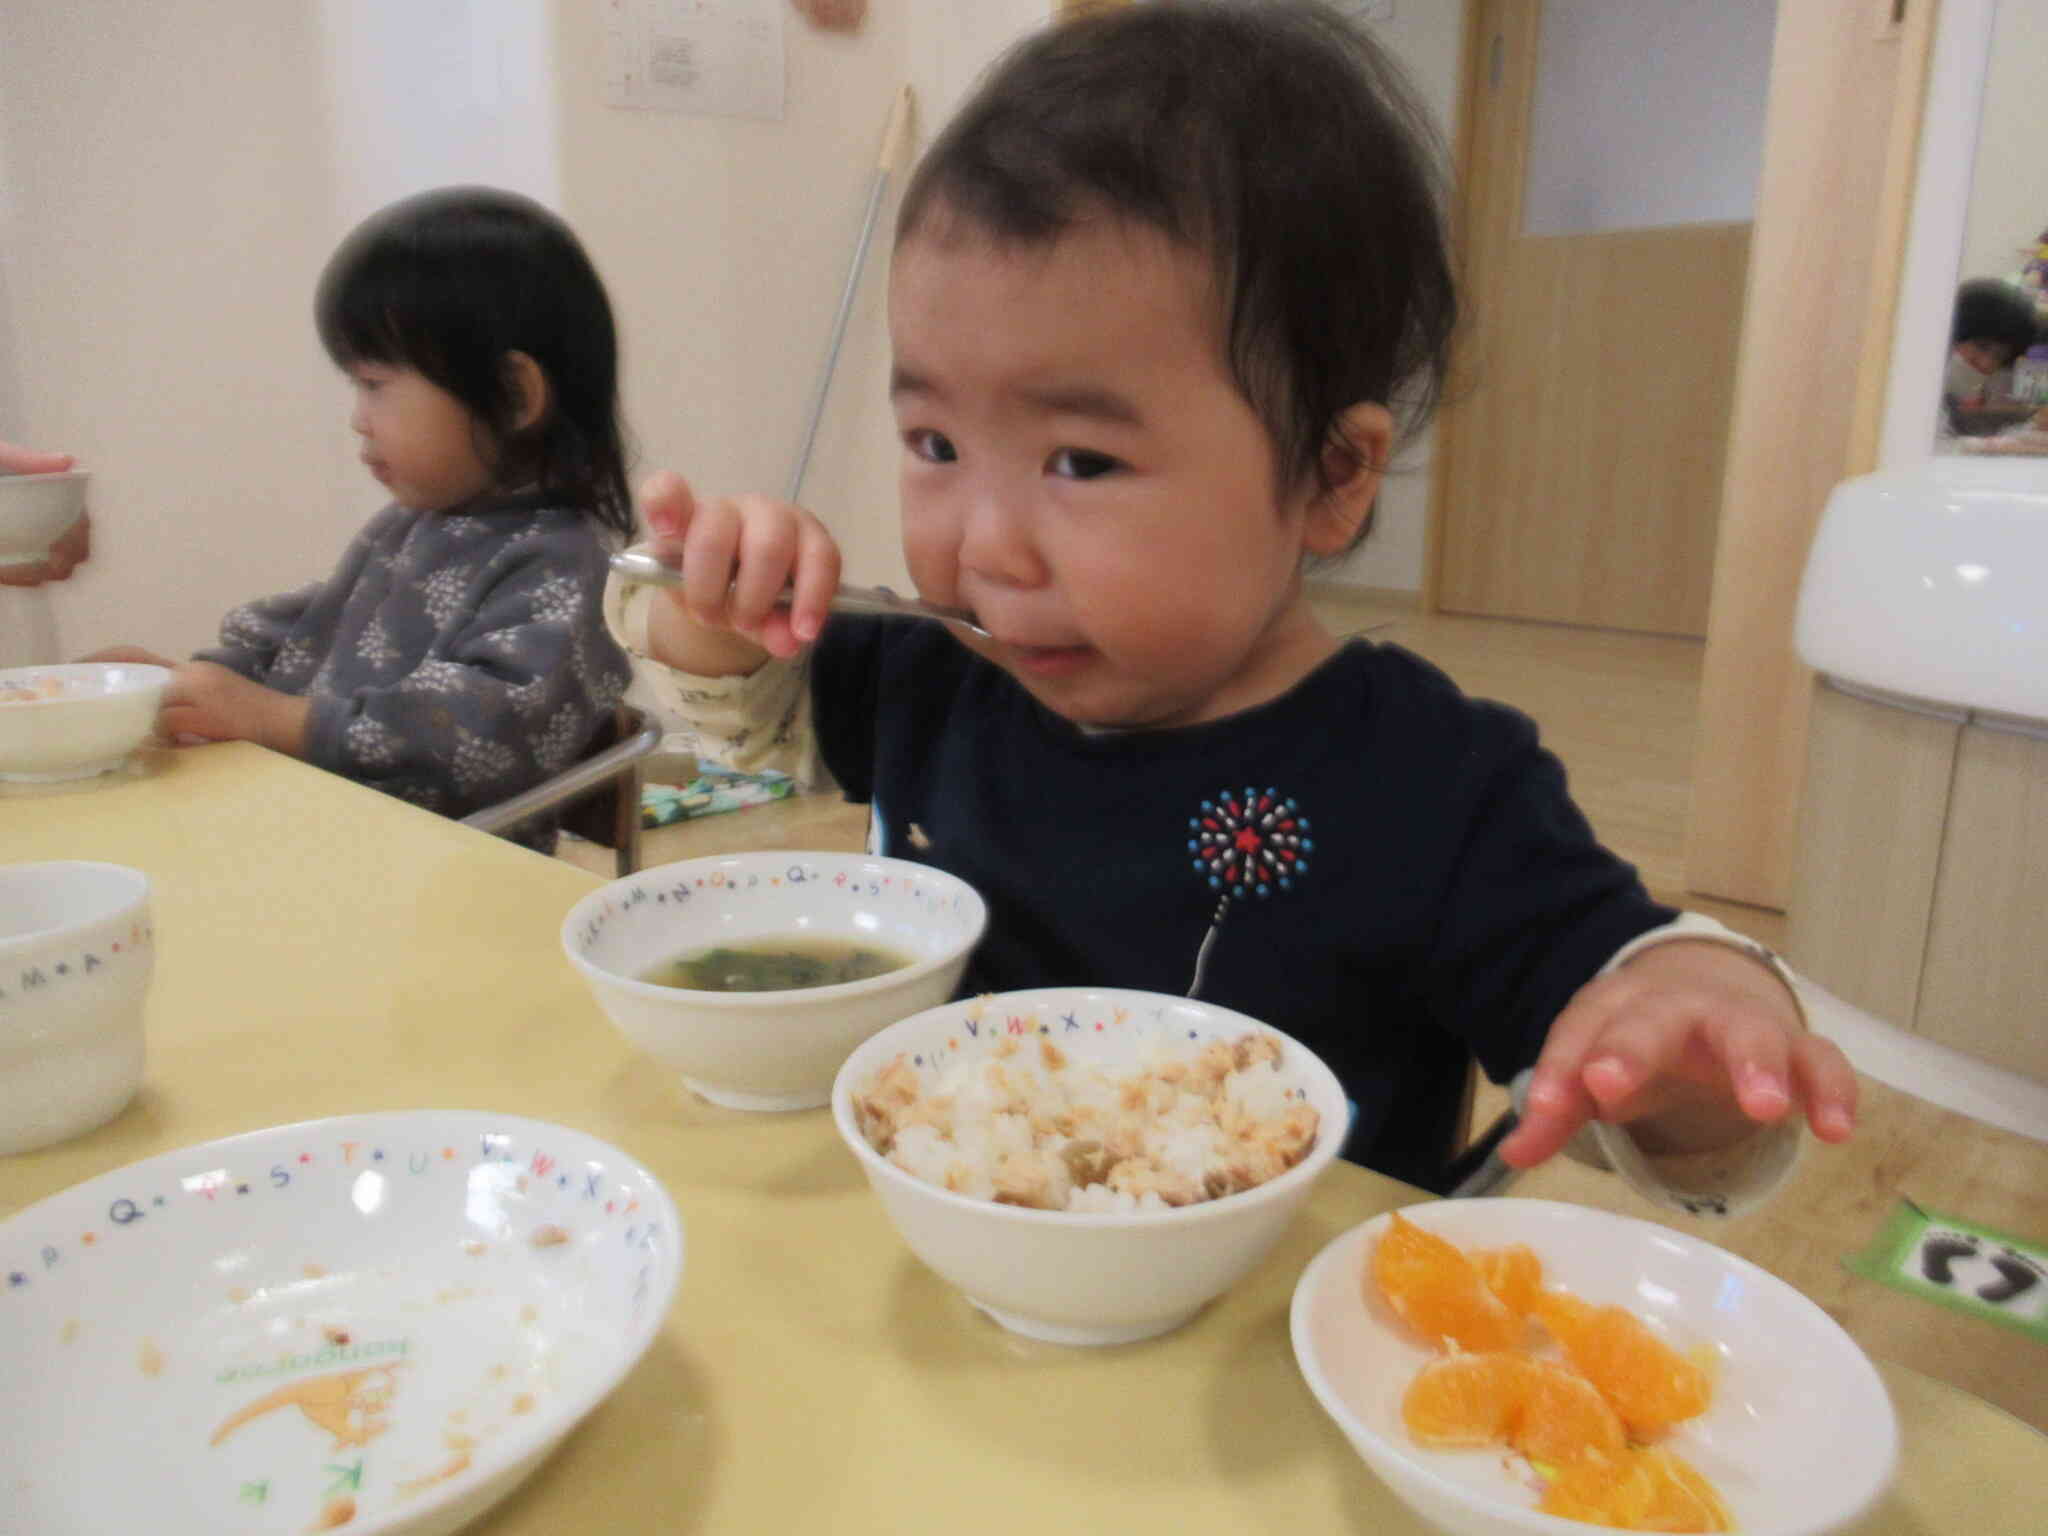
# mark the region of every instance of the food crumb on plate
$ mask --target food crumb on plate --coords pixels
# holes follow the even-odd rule
[[[63,697],[67,691],[63,678],[50,674],[28,677],[0,682],[0,704],[50,701]]]
[[[466,1451],[456,1451],[443,1466],[436,1470],[418,1477],[401,1481],[398,1486],[401,1494],[414,1495],[436,1484],[450,1480],[468,1469],[472,1460]]]

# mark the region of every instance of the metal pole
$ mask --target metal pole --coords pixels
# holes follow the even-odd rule
[[[844,334],[860,285],[865,258],[886,192],[892,165],[898,154],[900,138],[908,131],[912,105],[912,90],[905,84],[892,103],[858,239],[847,272],[824,363],[810,401],[801,444],[787,486],[785,500],[795,503],[799,498],[843,342]]]

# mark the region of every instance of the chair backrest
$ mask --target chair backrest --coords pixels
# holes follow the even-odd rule
[[[639,862],[642,788],[641,757],[628,757],[618,771],[579,796],[564,803],[560,824],[564,831],[615,851],[619,876],[635,872]],[[631,744],[648,728],[641,711],[622,704],[593,742],[586,763],[623,744]],[[656,746],[660,740],[658,731],[654,733]]]
[[[462,819],[464,824],[499,835],[538,813],[560,808],[562,828],[597,844],[614,850],[617,873],[622,877],[638,869],[641,849],[642,768],[645,759],[660,747],[664,733],[638,709],[621,703],[593,741],[592,749],[578,764],[535,787]]]

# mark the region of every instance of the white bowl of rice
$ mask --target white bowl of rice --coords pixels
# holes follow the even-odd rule
[[[1127,1343],[1174,1330],[1237,1282],[1269,1252],[1340,1148],[1348,1129],[1348,1101],[1333,1072],[1301,1044],[1245,1015],[1188,999],[1132,990],[1058,987],[989,995],[950,1003],[901,1020],[860,1045],[840,1068],[831,1097],[835,1123],[913,1254],[1004,1327],[1035,1339],[1082,1346]]]

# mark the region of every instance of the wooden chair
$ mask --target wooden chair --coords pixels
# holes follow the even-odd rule
[[[614,851],[616,872],[621,878],[638,870],[641,854],[641,807],[644,760],[661,747],[663,731],[638,709],[621,703],[595,741],[590,755],[548,781],[462,819],[464,824],[499,836],[538,813],[561,808],[562,829]]]

